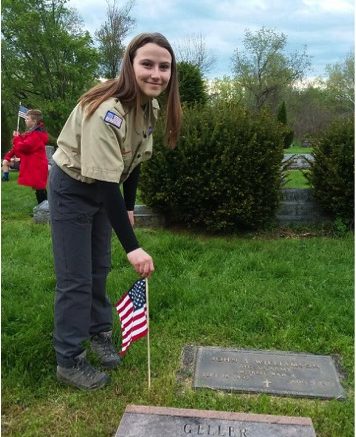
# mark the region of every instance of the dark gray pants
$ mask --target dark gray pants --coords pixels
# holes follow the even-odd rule
[[[107,331],[112,329],[112,306],[106,295],[106,280],[111,264],[111,226],[103,206],[98,198],[97,184],[86,184],[72,178],[62,171],[58,166],[54,165],[51,169],[49,180],[49,202],[55,270],[57,279],[54,318],[54,343],[58,364],[67,368],[74,364],[73,358],[84,350],[83,342],[99,332]]]

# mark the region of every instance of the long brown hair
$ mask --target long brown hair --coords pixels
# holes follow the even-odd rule
[[[180,130],[182,113],[179,93],[176,62],[175,56],[172,48],[167,39],[161,33],[141,33],[134,38],[129,44],[125,52],[122,63],[120,74],[118,78],[109,80],[94,87],[81,96],[79,101],[82,106],[87,106],[87,116],[91,116],[100,105],[106,100],[112,97],[116,97],[126,106],[130,109],[135,108],[137,114],[141,105],[141,100],[139,88],[136,81],[133,67],[133,63],[137,50],[148,43],[153,43],[167,50],[170,54],[172,58],[171,71],[171,76],[166,91],[167,95],[167,104],[165,134],[166,143],[170,148],[174,148],[177,142]]]

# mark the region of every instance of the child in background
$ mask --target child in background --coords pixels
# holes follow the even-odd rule
[[[41,111],[36,109],[30,109],[26,114],[25,122],[28,130],[22,134],[17,131],[13,131],[13,148],[4,156],[3,165],[3,174],[2,181],[9,181],[9,168],[14,157],[20,160],[20,164],[18,184],[32,187],[36,192],[36,197],[38,204],[47,199],[47,193],[46,189],[48,174],[48,161],[46,155],[46,151],[45,147],[48,140],[48,134],[45,130]]]

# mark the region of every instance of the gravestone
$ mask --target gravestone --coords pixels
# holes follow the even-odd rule
[[[135,223],[137,226],[150,227],[159,227],[165,225],[165,220],[163,216],[145,205],[135,205],[134,215],[135,219]]]
[[[315,200],[311,189],[296,189],[290,188],[290,189],[281,189],[281,200],[278,212],[277,211],[276,218],[278,223],[283,225],[294,224],[308,224],[325,222],[330,221],[330,218],[326,216]]]
[[[33,208],[33,221],[38,224],[42,224],[50,222],[49,221],[49,205],[48,200],[45,200]]]
[[[144,205],[137,205],[134,212],[135,222],[136,226],[155,227],[164,225],[164,219],[163,217]],[[48,223],[50,220],[49,209],[49,205],[47,200],[33,208],[33,219],[35,223]]]
[[[50,145],[46,145],[46,156],[48,160],[48,163],[51,167],[54,164],[53,155],[55,151],[55,147]]]
[[[314,156],[311,154],[284,154],[282,161],[283,164],[286,161],[290,160],[289,170],[290,169],[306,169],[310,167],[310,165],[309,161],[314,161]]]
[[[230,349],[215,347],[188,346],[183,350],[182,369],[178,376],[182,378],[191,378],[193,387],[233,391],[261,393],[268,393],[278,395],[330,399],[344,399],[345,395],[332,359],[328,356],[288,352]]]
[[[316,437],[311,418],[266,415],[200,410],[128,405],[126,408],[115,437],[176,437],[199,436],[232,437]]]

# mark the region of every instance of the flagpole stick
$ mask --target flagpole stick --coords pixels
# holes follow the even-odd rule
[[[19,112],[18,110],[17,125],[17,133],[19,130],[19,123],[20,117]],[[21,103],[21,102],[20,100],[19,107],[20,109]]]
[[[148,387],[150,390],[151,386],[151,382],[150,357],[150,338],[149,319],[149,293],[148,282],[148,278],[145,278],[146,286],[146,296],[147,316],[147,347],[148,367]]]

